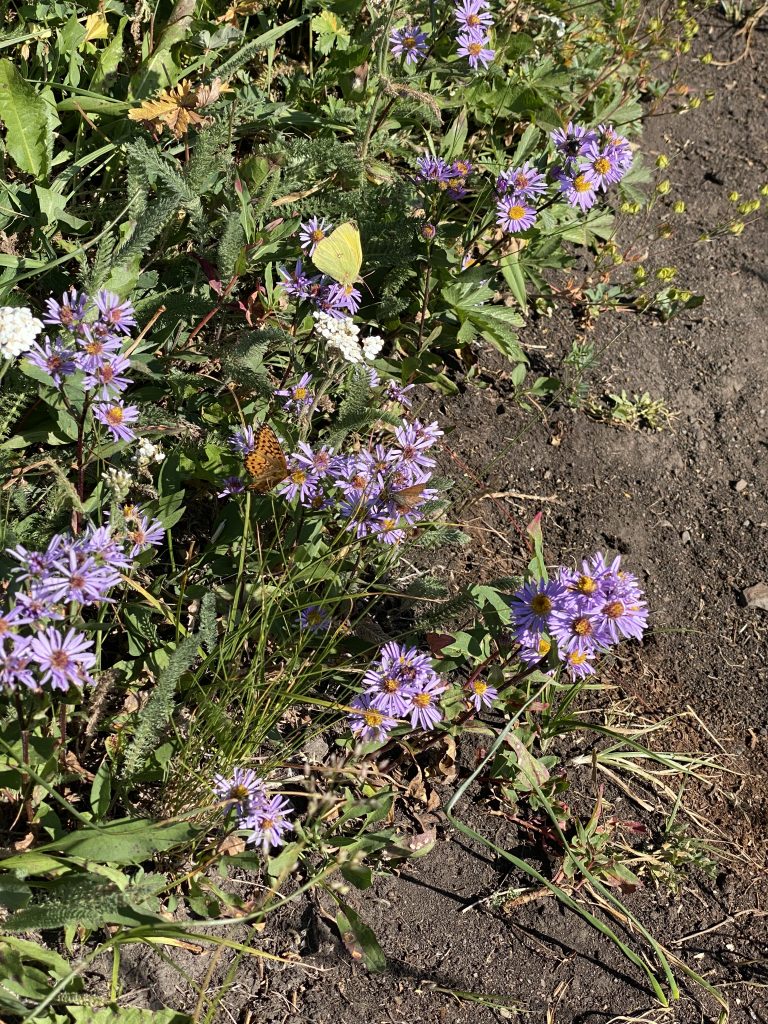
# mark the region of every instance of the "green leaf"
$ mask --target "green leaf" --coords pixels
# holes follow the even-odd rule
[[[468,118],[466,108],[463,108],[459,113],[446,133],[442,141],[441,148],[441,154],[448,161],[453,161],[461,154],[465,144],[468,131]]]
[[[68,1006],[67,1010],[73,1019],[74,1024],[190,1024],[191,1018],[186,1014],[175,1011],[171,1009],[151,1010],[128,1007],[103,1007],[95,1010],[87,1006]]]
[[[58,929],[73,925],[96,929],[107,923],[134,925],[157,919],[159,901],[155,893],[158,888],[158,877],[154,876],[123,889],[97,875],[70,873],[48,885],[43,899],[38,903],[31,904],[11,915],[3,923],[4,930],[12,932]]]
[[[160,823],[145,819],[120,819],[108,823],[100,829],[82,829],[71,833],[39,849],[67,853],[99,862],[117,864],[139,864],[157,853],[165,852],[190,842],[200,834],[200,829],[189,822]]]
[[[15,911],[23,909],[30,902],[32,894],[31,889],[23,882],[11,875],[0,876],[0,907],[4,907],[8,911]]]
[[[109,808],[111,800],[111,767],[109,761],[106,757],[97,770],[92,784],[90,798],[91,809],[97,818],[105,817]]]
[[[527,310],[527,294],[526,290],[525,277],[517,255],[504,256],[499,262],[499,265],[505,280],[511,292],[523,311]]]
[[[387,960],[373,932],[347,903],[334,893],[334,897],[340,908],[337,914],[337,924],[343,938],[351,933],[360,947],[365,965],[371,972],[381,973],[387,969]]]
[[[311,29],[317,34],[316,48],[321,54],[326,55],[336,46],[340,50],[347,50],[350,40],[350,33],[340,20],[336,14],[329,10],[323,10],[311,20]]]
[[[215,75],[226,81],[230,79],[233,74],[247,63],[253,55],[271,46],[283,36],[305,21],[307,16],[303,16],[293,19],[281,26],[277,26],[269,30],[247,44],[214,71]]]
[[[26,82],[8,59],[1,59],[0,64],[0,117],[7,127],[5,143],[8,152],[20,170],[37,178],[45,178],[49,171],[52,146],[52,133],[49,123],[44,99]]]

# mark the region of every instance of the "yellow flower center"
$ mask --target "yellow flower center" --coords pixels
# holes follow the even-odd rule
[[[539,656],[543,657],[547,655],[551,649],[551,642],[542,636],[539,641],[538,648],[538,652]]]
[[[545,594],[536,594],[531,601],[531,608],[533,612],[539,615],[548,614],[552,608],[552,603],[550,598]]]
[[[413,696],[411,699],[413,704],[422,709],[429,707],[432,702],[432,695],[429,693],[423,692]]]
[[[625,606],[621,601],[615,600],[606,605],[603,611],[606,616],[611,619],[616,619],[621,617],[625,611]]]
[[[488,684],[480,680],[476,680],[471,684],[473,692],[479,696],[482,696],[486,692],[488,688]]]
[[[325,233],[322,229],[318,228],[311,232],[310,237],[311,241],[316,244],[323,240],[325,237]]]
[[[400,689],[400,681],[392,677],[386,677],[382,682],[382,687],[385,692],[390,693],[395,693]]]
[[[525,211],[524,207],[518,204],[516,204],[510,207],[507,214],[510,220],[515,220],[515,221],[523,219],[525,215]]]
[[[410,34],[409,36],[405,36],[403,40],[404,46],[408,49],[415,47],[416,43],[416,38]]]
[[[584,594],[593,594],[598,588],[598,584],[594,578],[584,575],[580,575],[578,578],[575,589]]]
[[[568,660],[570,664],[575,665],[580,665],[584,664],[587,660],[587,654],[583,652],[575,651],[568,654]]]
[[[294,470],[291,475],[292,482],[299,485],[303,484],[306,480],[307,476],[305,472],[301,470]]]
[[[476,57],[480,54],[483,48],[483,43],[478,42],[474,42],[469,44],[468,51],[471,56]]]
[[[384,718],[383,714],[379,711],[375,709],[368,709],[363,714],[364,721],[368,727],[377,728],[382,725]]]
[[[120,425],[123,421],[123,411],[121,407],[117,406],[113,406],[107,411],[106,418],[109,425]]]
[[[241,784],[236,784],[230,788],[228,796],[231,800],[243,801],[247,799],[249,795],[247,787]]]
[[[573,187],[576,192],[583,193],[588,192],[593,190],[593,187],[583,174],[579,174],[575,179],[573,183]]]
[[[573,624],[573,630],[576,635],[581,636],[589,636],[593,632],[591,621],[586,617],[578,617]]]
[[[294,398],[298,400],[304,400],[307,396],[308,393],[306,388],[302,387],[296,387],[294,390]]]
[[[610,161],[604,157],[598,157],[593,164],[595,170],[600,174],[606,174],[610,169]]]

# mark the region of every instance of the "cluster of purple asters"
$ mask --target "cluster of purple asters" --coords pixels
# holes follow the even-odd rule
[[[362,297],[360,291],[352,285],[344,285],[323,274],[309,274],[303,260],[299,259],[291,272],[282,266],[278,268],[283,289],[287,295],[297,301],[308,301],[318,310],[334,317],[342,318],[348,315],[353,315],[358,311]],[[332,229],[332,225],[315,216],[300,224],[300,239],[301,247],[310,257],[319,243]]]
[[[628,141],[617,134],[611,126],[602,124],[595,131],[570,122],[565,129],[558,129],[550,134],[561,162],[552,168],[558,188],[570,205],[586,211],[596,202],[600,190],[606,191],[609,186],[617,183],[628,171],[632,162],[632,153]],[[521,166],[512,168],[498,175],[496,182],[497,202],[497,223],[504,232],[515,233],[532,228],[537,218],[536,202],[549,188],[546,176],[528,161]]]
[[[493,25],[493,20],[487,0],[457,0],[453,8],[453,16],[457,26],[458,56],[467,58],[470,67],[475,71],[480,66],[486,69],[494,59],[495,51],[489,47],[490,39],[489,32]],[[402,58],[405,64],[416,64],[428,55],[428,35],[416,23],[410,23],[403,27],[392,31],[389,41],[391,53],[396,57]]]
[[[214,792],[219,799],[227,804],[226,811],[234,810],[239,829],[250,831],[247,841],[260,845],[266,855],[271,847],[278,847],[283,844],[285,832],[291,829],[290,815],[292,811],[291,803],[278,794],[270,794],[261,778],[251,769],[236,768],[229,778],[218,773],[214,778]]]
[[[476,70],[480,64],[485,69],[494,59],[495,51],[488,46],[490,40],[489,31],[494,24],[487,0],[459,0],[454,7],[453,14],[459,30],[457,38],[458,48],[458,55],[466,57],[471,68]]]
[[[426,424],[404,420],[389,444],[373,437],[369,447],[349,455],[336,453],[326,445],[316,449],[302,441],[287,459],[288,475],[278,488],[277,493],[309,510],[332,510],[358,538],[371,537],[384,544],[400,544],[423,516],[422,506],[436,495],[435,489],[428,486],[435,463],[429,452],[443,432],[436,423]],[[257,437],[252,427],[235,430],[229,443],[237,454],[243,456],[254,450]],[[240,477],[228,477],[220,496],[242,493],[245,485]]]
[[[535,664],[547,656],[554,645],[559,659],[566,667],[571,676],[578,679],[594,673],[594,663],[597,656],[625,638],[641,639],[647,624],[647,607],[636,577],[620,569],[620,555],[608,564],[601,552],[582,562],[581,571],[561,567],[551,581],[534,580],[525,584],[512,598],[512,610],[517,640],[521,646],[521,659],[530,664]]]
[[[408,648],[395,642],[389,642],[380,650],[378,659],[373,663],[363,677],[363,692],[350,703],[354,710],[348,715],[352,733],[363,742],[383,742],[400,719],[409,719],[411,727],[428,730],[434,728],[443,717],[440,702],[447,687],[439,675],[433,670],[429,656],[413,648]]]
[[[473,165],[465,161],[456,161],[452,163],[448,163],[441,158],[426,154],[417,160],[417,169],[416,182],[445,193],[452,200],[462,200],[467,194],[467,180],[474,170]]]
[[[121,528],[91,525],[78,537],[55,534],[44,551],[31,551],[21,545],[6,551],[16,563],[10,574],[17,586],[10,608],[0,609],[0,685],[11,691],[21,687],[37,691],[47,686],[54,690],[67,691],[69,687],[94,683],[90,673],[96,662],[92,641],[81,632],[63,624],[75,608],[85,608],[113,602],[110,593],[121,581],[120,570],[130,570],[134,557],[163,540],[164,530],[159,521],[151,521],[136,507],[130,509]]]
[[[632,153],[628,140],[619,135],[612,126],[603,123],[593,130],[569,122],[565,129],[559,129],[552,133],[551,138],[564,163],[554,171],[561,190],[570,205],[585,211],[597,201],[598,190],[606,191],[609,186],[618,183],[631,167]]]
[[[61,388],[66,379],[82,372],[82,389],[91,396],[93,417],[107,428],[115,441],[133,441],[136,436],[131,426],[139,417],[138,407],[125,404],[122,394],[132,382],[126,375],[130,367],[129,359],[122,351],[126,339],[136,322],[130,301],[121,302],[118,296],[106,290],[99,291],[93,299],[73,287],[63,294],[61,302],[53,298],[47,300],[43,322],[58,329],[53,338],[46,335],[43,343],[34,342],[26,354],[28,361],[49,375],[56,387]]]

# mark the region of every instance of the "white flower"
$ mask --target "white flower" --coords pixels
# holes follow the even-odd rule
[[[14,359],[30,349],[43,328],[43,323],[32,315],[31,310],[26,307],[0,307],[0,357],[4,359]]]
[[[372,335],[362,341],[363,354],[368,361],[373,361],[382,349],[384,344],[384,339],[376,335]]]
[[[155,444],[147,438],[143,437],[138,440],[136,451],[133,456],[133,460],[140,469],[147,469],[153,463],[159,463],[164,460],[165,454],[160,446]]]
[[[115,499],[118,503],[123,500],[130,490],[133,482],[132,476],[125,470],[109,467],[102,477],[108,487],[113,493]]]

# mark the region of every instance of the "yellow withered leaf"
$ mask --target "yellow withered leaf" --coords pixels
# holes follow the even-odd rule
[[[141,105],[128,111],[128,119],[144,122],[160,132],[167,126],[177,139],[186,135],[191,125],[199,125],[206,119],[196,111],[215,102],[222,93],[232,90],[217,77],[209,85],[202,85],[195,89],[189,80],[184,79],[173,88],[164,90],[155,98],[143,101]]]

